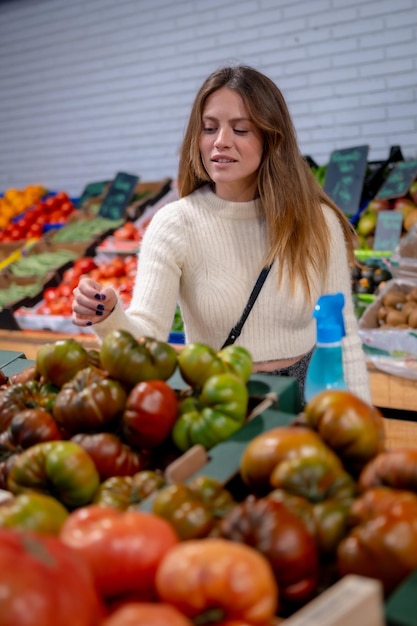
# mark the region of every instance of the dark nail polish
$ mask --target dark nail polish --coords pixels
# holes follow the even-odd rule
[[[86,326],[91,326],[92,324],[92,322],[91,321],[87,321]]]
[[[97,310],[99,310],[104,311],[104,307],[105,309],[104,305],[100,304],[97,305]]]
[[[101,294],[101,300],[104,300],[102,301],[106,300],[106,295],[105,294]]]
[[[103,315],[103,311],[98,309],[96,310],[96,314],[97,316],[101,316]]]
[[[95,299],[100,300],[102,299],[102,295],[100,293],[96,293],[94,296]]]

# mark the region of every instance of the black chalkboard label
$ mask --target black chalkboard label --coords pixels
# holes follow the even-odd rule
[[[80,197],[76,203],[77,207],[81,207],[86,201],[92,198],[100,196],[104,192],[106,188],[110,183],[110,181],[100,181],[96,182],[88,183],[84,189]]]
[[[403,216],[402,212],[394,210],[388,210],[386,211],[379,211],[378,214],[374,238],[373,249],[381,251],[394,251],[398,244],[401,236],[402,230]]]
[[[134,195],[139,178],[138,176],[133,175],[122,172],[119,172],[113,181],[100,207],[99,216],[114,220],[118,220],[124,216],[126,210]]]
[[[332,152],[327,167],[325,179],[323,186],[324,190],[346,215],[353,215],[358,211],[363,188],[367,164],[367,160],[369,149],[368,145],[354,147],[340,150],[336,150]]]
[[[391,171],[386,180],[376,194],[376,198],[381,199],[392,199],[402,197],[406,195],[412,183],[417,175],[417,160],[411,160],[407,161],[401,161],[397,163]]]

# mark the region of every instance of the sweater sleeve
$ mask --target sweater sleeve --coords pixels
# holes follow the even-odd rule
[[[346,335],[343,340],[343,359],[345,379],[348,389],[357,395],[367,403],[372,403],[369,382],[369,377],[366,365],[365,356],[358,330],[358,325],[354,310],[350,272],[345,246],[344,236],[342,228],[337,217],[331,209],[324,207],[325,214],[330,234],[330,252],[329,263],[325,288],[325,293],[343,292],[345,299],[345,306],[343,312],[345,324]]]
[[[113,312],[109,317],[93,326],[93,331],[102,340],[106,334],[113,330],[120,329],[126,330],[136,337],[149,336],[161,341],[167,341],[172,325],[178,300],[184,244],[182,232],[180,211],[176,211],[175,202],[162,208],[156,213],[147,229],[142,241],[138,257],[138,269],[131,301],[129,306],[125,311],[119,300]]]

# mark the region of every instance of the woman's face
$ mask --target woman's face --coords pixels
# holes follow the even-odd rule
[[[257,172],[261,162],[263,147],[263,139],[262,134],[251,121],[242,98],[238,93],[225,87],[217,90],[207,98],[203,111],[202,128],[199,141],[199,145],[201,156],[205,169],[215,185],[215,193],[225,200],[238,201],[248,201],[254,199],[257,195]]]

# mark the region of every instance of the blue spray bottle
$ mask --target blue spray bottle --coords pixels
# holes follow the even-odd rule
[[[305,385],[305,401],[308,402],[321,391],[333,389],[347,389],[343,369],[342,338],[346,335],[343,314],[345,299],[343,293],[339,292],[334,294],[320,296],[312,315],[317,321],[317,340],[310,363],[307,370]]]

